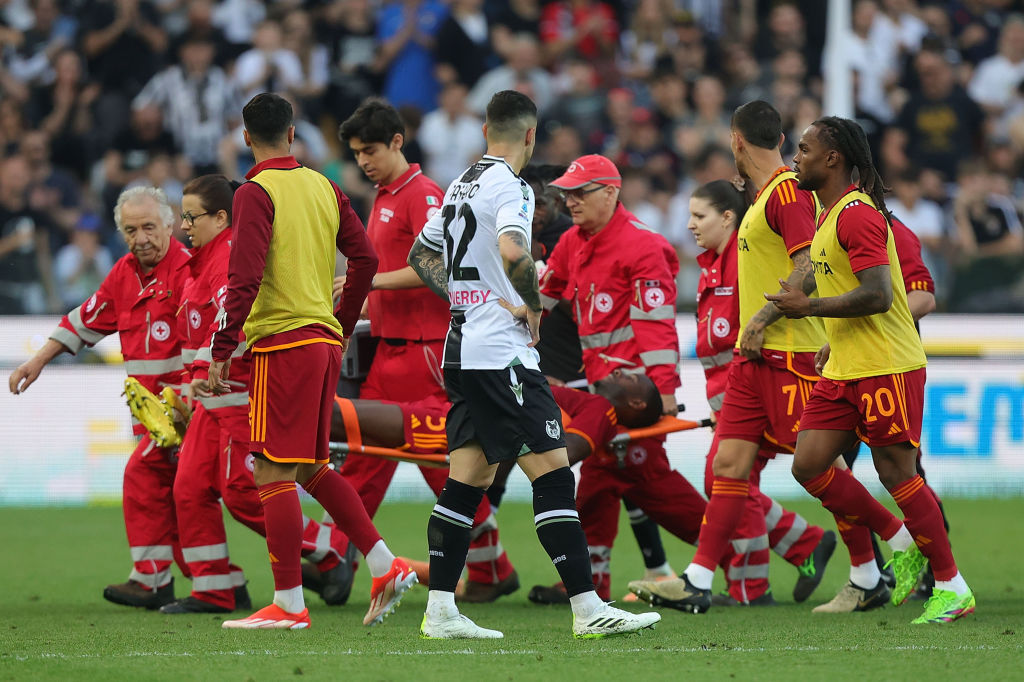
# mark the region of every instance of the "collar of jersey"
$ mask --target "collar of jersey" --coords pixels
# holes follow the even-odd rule
[[[503,157],[485,154],[482,158],[483,159],[493,160],[502,162],[507,167],[512,171],[514,175],[519,176],[512,169],[511,167]]]
[[[378,190],[387,192],[393,195],[397,193],[417,176],[421,174],[421,168],[419,164],[409,164],[407,171],[394,180],[392,183],[382,186],[378,185]]]
[[[247,180],[251,180],[256,175],[264,170],[271,169],[291,170],[300,167],[300,165],[293,155],[283,157],[279,157],[268,159],[254,166],[245,176]]]

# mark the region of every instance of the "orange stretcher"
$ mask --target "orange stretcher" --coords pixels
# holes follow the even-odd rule
[[[354,453],[380,457],[400,462],[408,462],[422,466],[441,468],[448,467],[448,453],[425,454],[413,453],[398,449],[343,442],[329,442],[329,448],[332,462],[339,469],[348,453]],[[686,420],[675,417],[665,416],[651,426],[637,429],[626,430],[612,438],[607,445],[609,451],[617,456],[621,465],[624,461],[627,445],[633,440],[711,426],[711,419],[703,419],[698,421]]]

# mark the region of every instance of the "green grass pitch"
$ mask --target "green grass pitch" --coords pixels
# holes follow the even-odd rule
[[[464,612],[485,626],[504,630],[505,640],[482,642],[420,640],[417,631],[427,593],[418,586],[380,627],[365,629],[360,620],[368,604],[368,576],[360,570],[348,606],[328,608],[307,592],[314,627],[307,631],[222,631],[220,615],[170,616],[112,605],[100,598],[104,584],[124,581],[130,565],[119,508],[0,509],[0,680],[277,680],[291,679],[423,681],[428,680],[552,680],[758,680],[1024,680],[1024,586],[1021,577],[1024,499],[947,501],[947,509],[954,526],[953,543],[962,571],[977,595],[978,613],[948,626],[910,626],[921,609],[920,601],[865,614],[811,615],[810,608],[831,598],[847,578],[848,556],[840,545],[818,591],[805,604],[793,604],[790,593],[797,572],[773,556],[773,587],[780,606],[760,609],[720,608],[698,617],[665,609],[658,628],[638,636],[580,642],[571,638],[569,608],[535,606],[525,599],[530,585],[558,580],[535,537],[529,505],[508,503],[499,514],[503,542],[519,572],[524,588],[494,604],[465,606]],[[425,557],[425,529],[429,504],[395,504],[382,507],[377,523],[397,553]],[[262,606],[271,598],[272,582],[262,539],[228,519],[232,560],[246,568],[255,605]],[[614,595],[624,594],[627,581],[640,575],[643,566],[624,519],[613,557]],[[691,547],[665,536],[671,564],[680,571],[692,555]],[[831,520],[812,500],[790,505],[816,524]],[[189,582],[177,577],[177,596],[187,595]]]

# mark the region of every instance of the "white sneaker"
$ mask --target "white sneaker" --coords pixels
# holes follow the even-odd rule
[[[661,620],[661,614],[653,612],[649,612],[636,614],[605,604],[586,619],[578,619],[574,614],[573,623],[573,635],[577,638],[599,638],[609,636],[633,633],[646,628],[651,628]]]
[[[470,619],[460,613],[456,612],[447,617],[443,615],[432,619],[426,612],[423,618],[420,631],[421,638],[428,639],[502,639],[504,636],[502,632],[479,627]]]

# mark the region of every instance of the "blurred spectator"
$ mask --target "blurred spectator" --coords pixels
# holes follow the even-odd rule
[[[920,165],[940,171],[948,182],[955,177],[958,164],[965,156],[979,152],[984,115],[980,108],[956,82],[950,64],[937,52],[923,49],[914,59],[921,89],[911,94],[892,127],[888,128],[883,139],[883,155],[888,173],[898,172],[907,166],[910,158]]]
[[[482,130],[483,120],[471,114],[466,107],[466,88],[461,82],[455,81],[443,86],[440,97],[440,107],[424,116],[419,136],[425,157],[425,170],[428,176],[444,189],[482,154],[485,148]]]
[[[610,159],[618,158],[623,152],[629,140],[631,132],[634,107],[634,96],[632,92],[623,88],[616,88],[609,91],[607,95],[605,114],[605,125],[602,142],[602,154]]]
[[[173,135],[184,156],[192,167],[193,175],[199,175],[216,172],[218,164],[217,149],[220,141],[240,117],[242,103],[232,82],[220,67],[213,65],[215,47],[207,38],[198,37],[185,40],[180,49],[180,65],[171,66],[154,76],[131,104],[134,110],[157,106],[163,113],[164,125]]]
[[[442,84],[455,80],[459,81],[468,88],[472,88],[487,70],[497,65],[497,58],[491,44],[488,20],[483,10],[483,0],[451,0],[450,13],[440,26],[437,35],[437,46],[434,54],[439,78]]]
[[[71,310],[96,292],[113,265],[113,256],[107,248],[102,245],[100,236],[101,220],[96,214],[86,213],[81,215],[73,229],[70,242],[58,251],[54,263],[54,275],[63,311]]]
[[[125,186],[143,177],[146,167],[155,155],[164,155],[173,159],[179,178],[190,177],[191,170],[172,134],[164,129],[161,109],[154,105],[148,105],[132,110],[130,125],[118,135],[103,159],[104,186],[103,191],[104,207],[112,213],[118,195]]]
[[[1015,256],[1024,253],[1024,236],[1019,218],[1012,202],[1006,195],[998,192],[993,178],[983,161],[968,161],[961,164],[958,179],[958,190],[953,207],[953,215],[957,232],[959,252],[966,257]]]
[[[882,0],[880,13],[871,27],[872,37],[872,42],[876,44],[893,44],[898,46],[901,53],[915,54],[920,48],[922,40],[929,30],[927,24],[917,15],[918,9],[916,0]]]
[[[892,121],[893,112],[888,100],[888,90],[895,84],[898,74],[898,43],[892,42],[891,37],[872,30],[879,17],[879,8],[876,0],[857,0],[854,5],[851,27],[851,32],[847,37],[842,53],[848,67],[853,70],[855,81],[855,100],[858,113],[867,115],[882,124]],[[888,42],[883,43],[879,40],[888,38]]]
[[[290,92],[300,102],[307,117],[314,121],[318,121],[323,108],[322,102],[329,80],[330,53],[327,47],[316,42],[310,16],[305,10],[292,10],[283,19],[283,47],[297,56],[301,69],[301,81],[291,87]]]
[[[495,51],[504,58],[509,58],[514,37],[523,34],[535,37],[539,35],[541,11],[539,0],[509,0],[495,12],[492,22],[492,41]]]
[[[57,0],[34,0],[33,5],[33,23],[31,28],[24,32],[23,41],[11,59],[10,70],[12,76],[27,85],[32,86],[42,84],[53,78],[52,62],[60,51],[74,45],[77,28],[77,21],[69,16],[62,14]]]
[[[693,158],[703,146],[709,144],[728,145],[731,136],[730,116],[725,109],[725,90],[720,80],[713,76],[703,76],[697,80],[693,87],[694,110],[684,118],[681,125],[675,129],[675,150],[685,158]]]
[[[754,46],[755,57],[760,61],[771,61],[781,52],[788,49],[796,49],[806,54],[807,42],[806,22],[795,2],[788,2],[784,0],[773,4],[766,24],[759,27],[758,33]]]
[[[1009,106],[1019,86],[1024,79],[1024,15],[1012,15],[1003,26],[999,41],[999,53],[984,60],[979,64],[968,86],[968,92],[972,99],[993,114],[1000,114]]]
[[[65,234],[69,232],[80,216],[81,196],[76,182],[69,174],[51,164],[49,142],[45,132],[39,131],[30,131],[22,138],[19,151],[25,161],[29,171],[30,184],[28,190],[29,203],[31,208],[45,215],[50,223],[60,228]],[[63,234],[58,237],[63,241]]]
[[[690,162],[690,174],[681,185],[678,191],[671,199],[668,207],[665,237],[676,250],[683,268],[695,263],[696,255],[702,251],[697,246],[692,234],[686,227],[689,222],[689,199],[694,189],[714,180],[732,180],[737,174],[733,156],[728,147],[707,143]],[[688,285],[695,295],[696,279]],[[692,302],[693,296],[680,299]],[[680,279],[681,284],[686,280]]]
[[[318,22],[316,29],[319,37],[332,51],[332,69],[331,80],[326,97],[326,106],[337,122],[347,119],[363,100],[380,90],[381,73],[377,60],[376,21],[371,0],[333,0],[325,10],[322,22]]]
[[[574,126],[556,124],[548,128],[548,140],[545,146],[544,156],[551,164],[563,166],[567,166],[583,153],[583,142],[579,132]]]
[[[663,138],[652,113],[644,108],[637,107],[631,113],[630,126],[625,144],[614,162],[625,174],[625,169],[634,169],[642,172],[646,180],[657,178],[663,186],[672,187],[679,169],[678,159]],[[635,215],[634,205],[628,205]]]
[[[709,63],[716,61],[710,58],[710,49],[707,38],[700,27],[693,19],[689,13],[681,13],[673,19],[673,27],[675,34],[674,45],[672,46],[669,60],[665,60],[686,82],[691,82],[707,71]]]
[[[419,133],[423,120],[423,112],[417,107],[413,105],[404,105],[397,108],[406,128],[405,141],[402,150],[404,155],[409,163],[417,163],[424,166],[425,158],[419,140]]]
[[[30,180],[28,167],[23,157],[13,155],[0,163],[0,315],[56,313],[61,309],[53,279],[50,242],[51,228],[46,218],[29,207],[26,194]]]
[[[256,28],[266,17],[266,3],[261,0],[220,0],[214,8],[212,19],[214,25],[222,29],[226,38],[233,47],[233,57],[241,54],[249,45],[253,38]]]
[[[468,99],[469,109],[478,115],[484,115],[487,104],[495,93],[503,90],[514,89],[521,83],[530,83],[531,97],[535,102],[542,118],[554,100],[554,88],[551,75],[540,66],[540,48],[535,36],[523,33],[509,37],[506,62],[483,74],[471,90]]]
[[[106,129],[93,114],[93,105],[104,96],[99,83],[87,82],[84,78],[81,59],[76,52],[68,49],[58,53],[54,60],[55,77],[50,85],[34,87],[27,108],[31,125],[44,131],[50,140],[55,162],[72,170],[82,178],[86,175],[89,162],[93,156],[92,145],[104,144],[105,134],[97,135],[95,128]]]
[[[895,177],[892,183],[893,194],[885,199],[889,211],[908,227],[918,237],[922,247],[922,257],[936,284],[936,297],[940,300],[945,300],[948,290],[950,270],[947,263],[947,255],[950,250],[951,242],[947,228],[947,218],[941,207],[936,203],[923,197],[923,193],[919,179],[921,169],[909,167]]]
[[[614,12],[609,4],[593,0],[556,0],[543,7],[540,23],[540,37],[545,49],[546,58],[551,62],[561,59],[569,53],[573,52],[587,59],[593,60],[610,57],[619,39],[619,25]]]
[[[655,73],[650,85],[651,109],[659,128],[667,139],[671,137],[671,131],[691,113],[687,102],[688,86],[682,77],[669,68],[660,67]]]
[[[770,96],[769,89],[772,73],[765,73],[746,45],[736,44],[727,47],[724,67],[727,86],[727,108],[734,109],[744,103],[759,99],[767,100]],[[773,61],[773,65],[788,58],[787,55],[800,53],[791,50],[780,53]]]
[[[393,0],[385,4],[379,15],[377,38],[380,43],[379,54],[381,68],[387,69],[383,90],[384,97],[396,107],[406,104],[414,104],[422,111],[431,111],[436,108],[437,82],[435,77],[433,52],[438,31],[447,14],[447,8],[438,0]]]
[[[572,127],[578,132],[588,152],[600,147],[602,134],[605,96],[598,88],[598,74],[594,64],[581,58],[575,58],[566,63],[562,73],[563,92],[549,111],[547,125],[558,124]],[[565,164],[571,163],[571,158]]]
[[[8,156],[15,152],[26,130],[24,117],[21,109],[16,101],[9,98],[0,98],[0,143],[2,147],[0,156]]]
[[[665,208],[652,201],[654,194],[651,176],[639,168],[627,167],[622,167],[622,184],[619,199],[637,218],[645,228],[664,236],[667,229]]]
[[[149,0],[87,0],[79,13],[81,19],[80,32],[82,50],[87,60],[87,70],[91,78],[99,82],[102,88],[97,104],[96,120],[100,128],[100,149],[104,148],[127,122],[129,103],[159,68],[161,56],[167,48],[168,39],[160,23],[160,14]]]
[[[265,20],[258,25],[253,36],[252,48],[241,54],[236,61],[234,71],[234,80],[240,92],[243,104],[260,92],[286,92],[302,87],[303,81],[302,65],[297,55],[284,47],[282,30],[280,24],[273,20]]]
[[[223,67],[229,60],[233,60],[238,54],[229,42],[220,28],[214,24],[214,0],[188,0],[184,20],[185,24],[180,34],[173,42],[168,52],[173,55],[180,54],[182,44],[191,39],[202,38],[213,45],[215,52],[214,63]]]
[[[952,30],[960,52],[968,63],[976,64],[995,53],[999,27],[1005,14],[998,6],[1005,3],[998,0],[952,0],[946,9],[952,22]]]
[[[621,35],[621,54],[619,69],[623,77],[636,80],[644,80],[651,76],[658,61],[666,58],[677,37],[672,27],[664,0],[639,0],[628,28]]]

